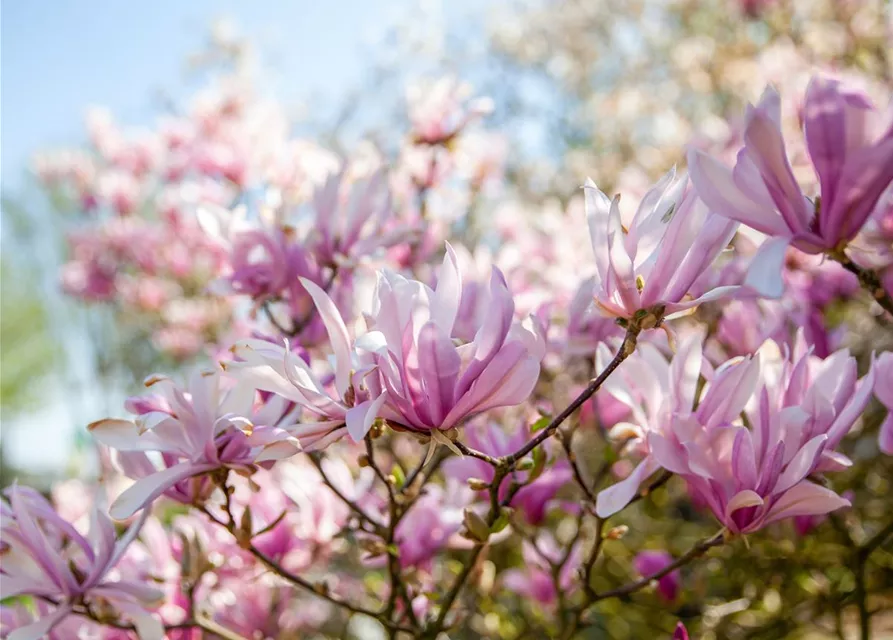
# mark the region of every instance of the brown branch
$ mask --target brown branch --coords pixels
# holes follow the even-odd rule
[[[380,612],[367,609],[344,600],[330,593],[327,586],[323,583],[315,584],[308,580],[287,570],[271,558],[267,556],[252,543],[241,541],[239,545],[247,551],[270,570],[284,580],[309,592],[341,608],[357,614],[365,615],[376,619],[388,629],[413,633],[413,629],[401,626],[381,617]],[[224,510],[228,517],[227,521],[221,519],[216,516],[205,507],[200,509],[211,521],[227,529],[233,537],[240,541],[236,531],[237,524],[231,510],[231,503],[228,489],[225,480],[220,484],[224,494]]]
[[[614,357],[600,374],[560,413],[540,432],[523,446],[515,452],[502,458],[503,463],[512,467],[522,458],[554,434],[564,421],[574,413],[586,401],[595,394],[617,367],[635,351],[638,335],[641,330],[637,325],[631,325],[628,329],[620,348]]]
[[[308,457],[321,476],[325,485],[353,512],[363,521],[367,522],[374,528],[376,533],[382,533],[385,529],[384,525],[375,520],[353,501],[346,497],[329,479],[322,466],[320,456],[315,453],[311,453]]]
[[[673,562],[660,570],[638,580],[608,591],[597,593],[585,607],[586,608],[599,601],[611,598],[625,597],[647,586],[652,582],[661,578],[673,571],[704,555],[709,549],[722,545],[725,540],[726,529],[722,529],[712,536],[697,543],[688,551]]]

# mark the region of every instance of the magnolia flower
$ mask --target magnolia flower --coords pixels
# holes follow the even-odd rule
[[[651,550],[646,550],[638,553],[632,562],[636,571],[644,577],[657,573],[674,562],[673,557],[665,551]],[[657,591],[664,600],[671,602],[677,598],[681,580],[680,571],[676,569],[657,580]]]
[[[97,504],[94,508],[89,535],[84,536],[56,513],[51,504],[36,491],[25,487],[14,486],[3,492],[8,502],[0,502],[0,526],[2,530],[3,563],[0,569],[0,599],[29,594],[56,603],[55,608],[31,623],[18,628],[7,636],[11,640],[37,640],[46,636],[78,607],[85,604],[116,618],[122,615],[132,621],[143,640],[161,640],[164,636],[163,626],[145,609],[159,606],[162,594],[145,583],[113,578],[109,575],[119,562],[128,546],[136,537],[146,517],[147,512],[118,539],[112,522]]]
[[[381,410],[381,417],[405,429],[421,433],[450,429],[469,417],[486,410],[518,404],[529,396],[539,376],[540,364],[545,352],[544,340],[540,334],[513,320],[514,302],[502,274],[494,266],[490,280],[488,313],[478,320],[473,340],[466,342],[455,339],[455,324],[463,289],[462,278],[453,249],[448,245],[434,291],[424,284],[387,271],[379,273],[372,314],[365,316],[369,330],[358,342],[358,346],[370,353],[378,372],[365,378],[373,397],[386,392],[387,398]]]
[[[887,409],[888,413],[880,428],[879,437],[879,446],[882,452],[888,455],[893,455],[893,353],[885,352],[877,358],[874,367],[876,378],[874,390],[875,396]]]
[[[330,391],[308,364],[289,349],[260,340],[248,340],[237,343],[232,350],[241,361],[225,364],[226,371],[242,385],[248,385],[261,391],[274,393],[302,407],[317,417],[319,421],[299,424],[295,432],[302,442],[305,450],[321,449],[344,435],[344,428],[355,442],[360,442],[369,430],[388,395],[376,389],[373,393],[368,382],[373,366],[360,366],[345,324],[335,304],[322,289],[310,281],[302,280],[303,285],[315,303],[320,318],[326,328],[334,355],[334,393]]]
[[[619,511],[631,501],[642,482],[658,469],[659,465],[650,453],[651,434],[665,429],[673,417],[687,418],[692,415],[698,380],[703,364],[702,347],[703,333],[694,332],[681,340],[676,356],[669,362],[654,345],[647,343],[640,344],[636,352],[623,363],[605,382],[603,387],[606,392],[628,406],[631,411],[630,420],[616,423],[609,432],[610,439],[625,442],[625,452],[644,454],[641,463],[623,480],[600,492],[597,497],[597,512],[600,517],[607,517]],[[732,420],[741,410],[748,396],[737,398],[732,393],[740,381],[744,369],[728,370],[719,373],[712,386],[719,393],[729,394],[730,402],[721,418]],[[607,345],[601,344],[597,352],[596,368],[602,370],[612,356]]]
[[[125,519],[171,489],[176,491],[179,483],[221,469],[232,469],[245,474],[253,473],[257,465],[268,465],[301,450],[298,440],[286,429],[273,422],[282,419],[281,411],[269,409],[267,404],[254,413],[255,389],[242,384],[223,393],[219,371],[194,373],[185,389],[177,386],[171,379],[161,376],[152,376],[144,383],[158,393],[130,403],[139,415],[135,420],[107,419],[93,423],[87,428],[98,442],[125,454],[124,470],[133,472],[137,482],[118,497],[109,512],[116,519]],[[163,467],[159,470],[149,457],[140,458],[128,457],[127,452],[160,452]],[[208,498],[205,494],[188,498],[201,500]]]
[[[834,449],[865,408],[874,379],[872,372],[860,381],[856,380],[855,362],[846,351],[837,352],[823,362],[813,357],[808,349],[783,359],[774,343],[767,342],[755,357],[732,359],[711,372],[701,357],[701,334],[688,336],[671,364],[647,347],[624,363],[605,385],[609,392],[632,405],[634,424],[616,426],[645,457],[629,478],[599,493],[597,511],[603,518],[614,513],[630,502],[640,483],[659,467],[683,476],[698,499],[705,503],[729,530],[739,534],[754,531],[776,520],[798,515],[820,515],[850,504],[834,492],[808,480],[810,473],[840,469],[850,462]],[[703,374],[707,384],[696,409],[692,410],[699,374]],[[741,413],[746,412],[748,427],[743,425]]]
[[[214,291],[221,294],[232,293],[247,295],[260,302],[280,297],[287,302],[294,317],[299,317],[308,300],[298,278],[307,278],[321,282],[322,276],[316,262],[307,247],[297,241],[294,230],[279,223],[274,208],[266,205],[259,207],[256,220],[249,220],[247,207],[243,205],[231,210],[206,204],[197,211],[198,220],[206,234],[229,252],[229,273],[213,285]]]
[[[686,179],[675,180],[675,169],[669,172],[646,193],[631,220],[623,219],[619,206],[620,196],[610,199],[589,179],[584,186],[586,211],[597,270],[594,286],[594,301],[603,314],[628,320],[649,311],[658,322],[665,316],[697,307],[701,303],[731,294],[737,287],[718,287],[694,300],[688,293],[695,281],[729,243],[737,228],[737,223],[710,213],[691,191],[685,192]]]
[[[314,221],[313,234],[309,244],[319,264],[332,265],[354,262],[361,257],[370,255],[377,249],[391,246],[405,239],[409,229],[400,225],[389,225],[393,211],[386,170],[380,168],[367,178],[356,179],[348,183],[345,167],[340,172],[330,175],[324,184],[315,191],[313,197]]]
[[[804,109],[804,131],[807,147],[819,181],[820,193],[812,202],[801,191],[787,159],[781,130],[780,97],[773,89],[767,88],[758,105],[747,109],[743,148],[739,151],[735,167],[731,170],[715,159],[693,148],[689,150],[688,159],[692,181],[698,194],[713,211],[770,236],[761,248],[758,260],[767,287],[781,293],[780,275],[786,248],[790,244],[807,253],[820,253],[836,250],[854,238],[874,210],[880,198],[893,179],[893,127],[881,121],[881,116],[865,95],[843,86],[839,81],[816,75],[807,88]]]

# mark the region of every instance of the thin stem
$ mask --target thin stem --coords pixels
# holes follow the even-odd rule
[[[653,581],[658,580],[673,571],[704,555],[710,549],[723,544],[726,531],[723,529],[712,536],[699,542],[688,551],[673,562],[660,570],[638,580],[608,591],[597,593],[587,607],[596,602],[611,598],[627,596],[647,586]]]
[[[319,456],[311,453],[308,457],[319,473],[327,487],[352,511],[363,521],[367,522],[374,527],[377,533],[381,533],[385,527],[374,519],[353,501],[346,497],[330,480],[324,470]]]
[[[617,368],[620,364],[634,352],[637,342],[638,334],[642,330],[635,326],[630,326],[617,353],[600,374],[560,413],[540,432],[523,446],[515,452],[502,458],[503,463],[511,467],[543,442],[553,435],[565,420],[569,417],[593,395],[597,392],[607,379]]]
[[[631,325],[628,329],[623,341],[617,353],[604,369],[569,405],[550,421],[546,427],[519,449],[513,453],[500,457],[495,457],[473,449],[460,442],[455,442],[456,446],[463,454],[479,459],[498,469],[505,468],[506,472],[503,477],[515,467],[520,460],[553,435],[564,422],[581,406],[596,393],[617,367],[635,351],[638,335],[642,329],[636,325]]]
[[[862,287],[874,298],[877,303],[889,313],[893,316],[893,298],[885,290],[879,276],[875,271],[861,267],[853,262],[847,254],[842,250],[828,252],[828,254],[831,258],[839,263],[847,270],[856,275]]]
[[[869,640],[871,636],[871,614],[868,609],[867,600],[866,575],[868,560],[873,551],[882,545],[889,537],[893,536],[893,520],[882,529],[856,549],[854,573],[856,584],[854,594],[859,612],[860,628],[860,640]]]
[[[380,617],[379,612],[354,605],[331,594],[325,584],[315,584],[304,578],[289,571],[267,556],[249,541],[241,546],[270,570],[284,580],[309,592],[337,606],[353,613],[365,615],[378,620],[387,628],[412,633],[412,629],[398,625]],[[225,498],[224,508],[228,518],[228,522],[221,519],[204,507],[200,510],[213,522],[227,529],[232,536],[236,537],[236,523],[231,511],[227,487],[224,481],[222,487]]]

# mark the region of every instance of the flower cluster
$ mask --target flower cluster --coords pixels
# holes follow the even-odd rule
[[[689,637],[674,612],[693,612],[710,624],[727,614],[701,608],[714,571],[697,560],[721,545],[725,563],[749,556],[750,545],[797,544],[782,537],[819,535],[833,511],[871,515],[858,485],[879,486],[882,466],[893,452],[893,359],[887,334],[893,311],[893,129],[866,95],[841,78],[815,74],[799,107],[805,143],[785,143],[782,95],[770,88],[720,145],[691,140],[687,174],[671,169],[653,184],[601,170],[558,202],[532,203],[498,189],[506,158],[505,140],[482,127],[495,104],[452,77],[415,85],[407,94],[406,127],[392,147],[359,146],[344,157],[292,136],[284,110],[237,83],[199,97],[184,115],[165,119],[151,133],[123,133],[106,114],[90,116],[90,151],[43,156],[36,165],[42,181],[90,221],[69,236],[70,261],[61,270],[65,292],[115,307],[116,320],[184,364],[172,376],[151,375],[144,393],[123,402],[132,418],[105,418],[87,426],[97,446],[102,481],[94,501],[82,483],[56,487],[53,503],[33,489],[13,484],[0,503],[4,638],[157,638],[342,636],[439,637],[579,637],[598,623],[613,637],[633,637],[625,617],[598,603],[635,597],[654,604],[667,637]],[[854,555],[857,589],[821,599],[842,611],[857,596],[865,619],[868,558],[888,540],[892,525],[850,527],[831,516]],[[774,2],[742,2],[739,9],[752,18],[773,11]],[[714,531],[690,546],[691,530]]]

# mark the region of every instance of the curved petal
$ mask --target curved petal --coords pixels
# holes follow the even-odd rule
[[[343,397],[350,385],[351,357],[350,338],[342,317],[335,304],[324,290],[308,279],[300,278],[302,284],[313,300],[321,319],[325,325],[335,357],[336,363],[335,371],[336,387],[339,397]]]
[[[110,507],[109,513],[115,520],[123,520],[128,518],[140,509],[145,507],[178,482],[214,469],[217,465],[205,464],[197,464],[190,461],[185,461],[141,479],[121,494]]]
[[[348,410],[346,414],[346,424],[348,433],[354,442],[361,442],[365,437],[378,415],[379,410],[387,398],[387,392],[385,391],[373,400],[367,400]]]
[[[786,253],[791,239],[787,237],[775,237],[765,240],[752,259],[745,277],[744,286],[754,290],[763,297],[780,298],[784,292],[784,281],[783,276]]]
[[[26,626],[14,630],[7,636],[7,640],[38,640],[48,637],[51,630],[72,612],[69,605],[58,606],[58,607],[51,613]]]
[[[653,458],[646,456],[627,478],[598,493],[596,505],[596,512],[599,517],[606,518],[622,510],[635,496],[642,482],[654,472],[659,466]]]
[[[789,517],[805,515],[822,515],[838,509],[851,506],[850,502],[846,499],[841,497],[831,490],[808,481],[801,481],[782,495],[771,507],[763,523],[766,524]]]

